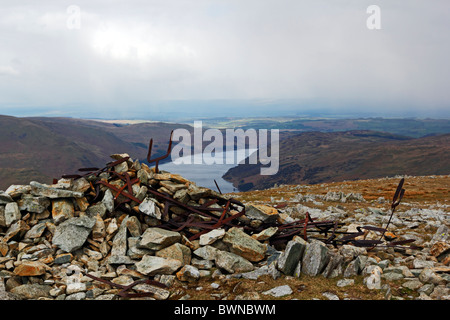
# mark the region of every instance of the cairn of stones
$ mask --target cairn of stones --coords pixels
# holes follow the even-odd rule
[[[132,194],[139,202],[132,201],[125,204],[126,211],[116,205],[127,199],[105,185],[95,186],[90,175],[77,178],[63,178],[50,185],[33,181],[28,185],[12,185],[5,191],[0,191],[0,300],[15,299],[96,300],[127,299],[133,295],[160,300],[170,299],[173,293],[171,287],[175,281],[194,282],[202,278],[228,278],[256,279],[266,274],[275,279],[285,276],[299,277],[303,274],[330,278],[341,277],[340,286],[351,285],[353,276],[363,275],[365,285],[372,290],[385,290],[387,299],[391,298],[385,280],[404,279],[404,286],[419,292],[422,299],[448,299],[449,259],[448,229],[443,223],[427,256],[413,250],[376,250],[370,255],[367,249],[347,244],[337,248],[313,238],[307,240],[297,235],[288,240],[282,248],[271,246],[269,240],[277,231],[277,227],[269,227],[256,234],[248,234],[243,228],[223,226],[202,234],[193,241],[183,232],[160,227],[164,222],[164,203],[158,201],[148,189],[149,186],[185,204],[202,206],[213,198],[227,200],[231,197],[202,187],[176,174],[157,172],[143,163],[134,161],[125,154],[111,155],[114,160],[127,158],[113,168],[115,173],[125,173],[138,182],[130,186],[110,172],[103,172],[97,177],[121,190],[129,187]],[[288,223],[294,220],[281,209],[259,204],[245,203],[245,215],[239,218],[241,223],[254,226],[273,221]],[[292,291],[284,285],[265,292],[265,299],[289,295]],[[169,207],[172,215],[180,214],[178,207]],[[195,228],[189,228],[190,234],[195,233]]]

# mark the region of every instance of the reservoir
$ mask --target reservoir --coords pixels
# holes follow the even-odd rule
[[[208,188],[213,190],[218,191],[214,181],[216,181],[222,193],[238,192],[237,191],[230,182],[224,180],[222,177],[227,171],[242,162],[250,155],[254,153],[258,149],[242,149],[233,151],[219,152],[215,153],[214,158],[213,158],[208,154],[198,154],[190,156],[189,159],[185,157],[177,159],[177,163],[173,162],[166,163],[159,165],[159,169],[180,175],[189,180],[195,182],[199,186]],[[215,158],[223,158],[223,164],[216,164],[218,163],[208,164],[204,162]],[[227,164],[226,159],[227,155],[236,157],[233,164]],[[195,159],[202,161],[202,164],[195,164]],[[189,164],[179,163],[183,160],[188,160]]]

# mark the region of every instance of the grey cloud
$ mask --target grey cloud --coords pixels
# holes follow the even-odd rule
[[[0,37],[2,44],[0,55],[0,111],[9,105],[66,107],[87,104],[102,111],[112,106],[140,106],[161,100],[258,99],[274,101],[286,99],[318,103],[336,109],[352,106],[370,109],[425,109],[448,110],[450,97],[447,87],[450,75],[448,62],[450,21],[445,14],[448,4],[447,0],[395,2],[384,0],[375,1],[381,7],[382,30],[369,30],[366,26],[366,9],[373,2],[363,0],[341,1],[205,0],[137,1],[76,1],[21,1],[0,4]],[[81,8],[80,29],[69,29],[67,25],[69,4]]]

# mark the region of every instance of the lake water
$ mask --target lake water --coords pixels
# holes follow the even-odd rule
[[[185,157],[176,160],[179,161],[188,159],[191,164],[182,164],[184,163],[177,164],[172,162],[159,165],[159,169],[170,172],[171,173],[178,174],[189,180],[194,182],[199,186],[208,188],[213,190],[218,191],[214,181],[216,181],[222,193],[238,192],[238,190],[234,188],[232,184],[221,177],[230,169],[236,166],[251,154],[258,149],[242,149],[233,151],[219,152],[214,155],[215,158],[223,158],[223,164],[208,164],[204,162],[213,159],[210,155],[204,154],[202,159],[202,154],[189,156],[189,158]],[[226,156],[228,155],[235,156],[235,162],[232,164],[226,164]],[[203,160],[201,164],[196,164],[193,162],[197,159]]]

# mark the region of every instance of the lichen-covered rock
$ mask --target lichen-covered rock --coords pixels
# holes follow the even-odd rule
[[[265,256],[265,253],[267,249],[265,245],[254,239],[250,236],[238,228],[233,227],[228,230],[224,236],[223,241],[231,246],[231,252],[237,254],[250,261],[255,262],[262,260]]]
[[[230,273],[239,273],[251,271],[255,268],[252,263],[244,258],[236,254],[229,252],[218,250],[216,254],[215,262],[218,267],[223,269]]]
[[[82,247],[90,233],[91,233],[92,229],[96,222],[97,219],[86,216],[81,217],[75,217],[65,221],[56,227],[55,233],[53,237],[53,244],[66,252],[72,252]]]
[[[221,229],[216,229],[212,230],[209,232],[200,236],[200,240],[199,243],[201,246],[208,245],[209,245],[215,242],[215,241],[223,238],[226,232],[224,229],[220,228]]]
[[[136,270],[141,273],[150,276],[158,274],[172,274],[178,270],[182,266],[182,262],[178,260],[174,259],[164,258],[155,256],[145,255],[140,261],[136,263]]]
[[[185,281],[192,282],[197,280],[200,278],[200,274],[199,270],[195,267],[191,265],[184,265],[176,274],[177,278],[181,281]]]
[[[288,243],[285,249],[278,258],[277,263],[278,269],[282,272],[287,275],[294,275],[294,272],[302,257],[306,247],[306,243],[302,243],[296,240],[292,240],[288,242]]]
[[[160,250],[173,244],[180,241],[181,237],[180,233],[167,230],[155,227],[156,228],[150,228],[146,229],[144,233],[142,234],[139,246],[141,248],[153,250]]]
[[[314,240],[306,246],[304,254],[302,260],[302,267],[301,271],[307,275],[311,276],[315,276],[321,273],[326,265],[329,258],[328,249],[325,244],[319,241]]]
[[[246,210],[245,214],[249,219],[254,220],[260,220],[265,223],[272,223],[276,221],[278,217],[278,211],[274,208],[270,206],[259,204],[250,204],[246,206]]]
[[[179,243],[174,243],[174,244],[170,246],[160,250],[155,253],[156,256],[164,258],[167,258],[179,260],[182,264],[183,266],[185,265],[189,265],[191,262],[191,250],[186,246]]]

